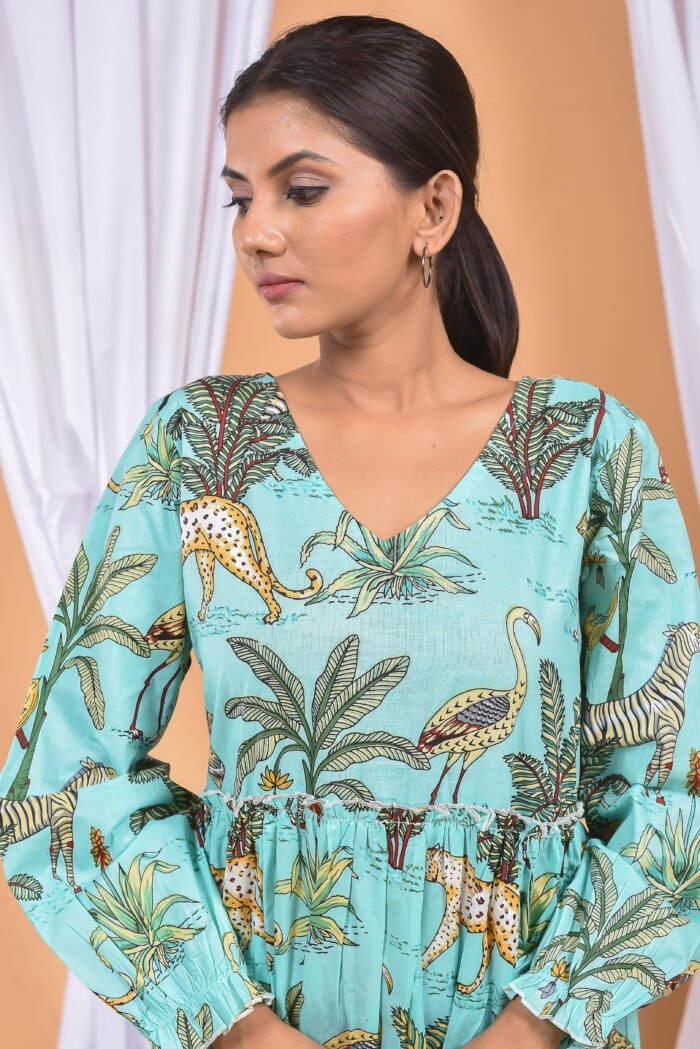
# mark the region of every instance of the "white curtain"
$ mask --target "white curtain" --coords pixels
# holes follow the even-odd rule
[[[69,567],[110,471],[139,418],[157,396],[202,375],[219,371],[235,264],[226,189],[218,175],[226,153],[216,107],[239,72],[267,45],[274,0],[0,0],[0,380],[0,454],[5,483],[47,622],[53,612]],[[59,1043],[60,1049],[143,1049],[145,1038],[69,973]]]
[[[627,0],[627,13],[656,240],[676,376],[696,488],[700,497],[700,248],[700,38],[700,0]],[[700,977],[693,977],[675,1049],[696,1049],[700,1024]],[[695,959],[700,964],[700,944]]]
[[[673,358],[696,490],[700,499],[700,228],[700,28],[700,0],[627,0],[627,13],[652,210]],[[694,990],[696,1031],[700,1018],[700,987]],[[687,1049],[690,1049],[690,1027],[686,1028]]]

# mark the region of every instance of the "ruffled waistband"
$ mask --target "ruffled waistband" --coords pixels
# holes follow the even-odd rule
[[[485,831],[495,819],[507,820],[510,831],[524,837],[532,836],[542,838],[552,834],[559,835],[584,819],[584,805],[578,801],[553,820],[540,820],[514,808],[505,808],[468,802],[408,805],[396,802],[372,800],[349,802],[336,798],[323,798],[301,791],[285,794],[270,792],[254,795],[235,796],[216,788],[201,791],[199,797],[219,796],[229,809],[235,821],[243,808],[262,807],[273,814],[280,809],[297,812],[300,806],[313,812],[318,819],[346,822],[388,820],[394,825],[420,823],[427,819],[431,822],[446,820],[478,826],[480,831]]]

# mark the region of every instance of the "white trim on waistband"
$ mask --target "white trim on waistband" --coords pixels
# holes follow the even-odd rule
[[[476,816],[487,815],[485,822],[480,826],[480,830],[486,830],[497,815],[515,817],[521,821],[529,828],[528,833],[536,830],[561,832],[561,828],[583,819],[585,813],[583,803],[579,800],[572,811],[553,820],[539,820],[515,809],[490,806],[466,802],[407,805],[396,802],[382,801],[360,801],[355,803],[361,808],[386,809],[397,808],[405,811],[418,812],[433,810],[448,815],[455,810],[464,809],[469,815]],[[236,797],[217,788],[212,788],[199,793],[200,797],[216,794],[222,797],[232,811],[235,818],[245,802],[286,802],[297,797],[304,806],[319,804],[326,808],[335,805],[346,806],[345,801],[337,798],[320,798],[306,792],[299,791],[288,794],[269,792],[261,794]]]

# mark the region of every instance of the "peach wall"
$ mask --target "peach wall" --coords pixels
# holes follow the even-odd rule
[[[438,0],[372,4],[278,0],[270,35],[292,24],[336,14],[369,13],[407,22],[441,40],[457,55],[475,92],[482,134],[481,209],[509,269],[521,311],[521,339],[511,375],[561,374],[597,382],[645,417],[656,437],[683,508],[696,558],[700,562],[700,514],[694,493],[673,368],[655,246],[623,0],[589,0],[584,4],[563,4],[558,0]],[[0,979],[4,997],[3,1032],[5,1043],[40,1049],[56,1044],[66,970],[30,925],[4,882],[0,882],[3,940],[13,948],[2,952]],[[22,543],[4,488],[0,482],[0,523],[6,600],[1,611],[5,651],[0,736],[4,756],[46,633]],[[269,370],[276,374],[317,357],[316,339],[283,341],[270,326],[267,307],[242,276],[234,284],[221,372]],[[194,791],[203,788],[208,751],[200,669],[195,660],[180,693],[180,700],[164,740],[153,752],[170,760],[172,776]],[[641,1012],[644,1049],[672,1049],[686,987]]]

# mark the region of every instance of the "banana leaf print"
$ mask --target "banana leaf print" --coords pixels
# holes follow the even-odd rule
[[[636,1013],[699,971],[700,859],[698,704],[700,597],[688,536],[655,442],[643,421],[597,385],[572,379],[523,377],[466,482],[412,526],[385,541],[362,526],[323,484],[271,372],[199,378],[151,404],[117,463],[68,578],[28,690],[0,779],[0,858],[12,892],[48,945],[98,997],[141,1032],[153,1049],[204,1049],[260,1002],[318,1045],[387,1049],[456,1049],[478,1039],[511,996],[559,1026],[563,1044],[639,1049]],[[171,719],[191,650],[202,670],[209,749],[205,789],[196,795],[171,778],[169,762],[148,755]],[[627,688],[610,687],[616,662]]]
[[[188,1018],[182,1009],[177,1010],[176,1030],[181,1049],[201,1049],[212,1044],[214,1030],[211,1008],[205,1002],[196,1017],[196,1022],[200,1028],[199,1032]],[[160,1049],[159,1044],[149,1039],[149,1049]]]
[[[128,777],[130,783],[145,784],[156,778],[163,780],[171,795],[172,801],[166,803],[154,804],[132,811],[129,820],[129,827],[134,835],[138,835],[148,823],[154,820],[166,820],[176,814],[186,815],[190,827],[195,833],[198,843],[203,844],[211,821],[210,809],[199,795],[173,780],[170,776],[170,764],[145,755],[139,762],[139,766]]]
[[[238,752],[233,794],[238,796],[244,779],[260,761],[268,760],[280,741],[287,742],[277,755],[273,772],[277,774],[282,760],[287,753],[303,754],[304,791],[320,798],[333,794],[346,802],[375,800],[372,791],[362,780],[349,777],[319,782],[323,773],[344,771],[352,765],[381,757],[402,762],[415,769],[430,768],[429,759],[408,739],[382,729],[366,733],[351,731],[358,722],[382,703],[388,692],[404,678],[410,662],[407,656],[386,658],[357,677],[358,635],[349,635],[332,650],[325,667],[315,683],[310,715],[306,711],[303,683],[272,649],[253,638],[233,637],[227,639],[236,656],[247,663],[257,678],[273,692],[274,699],[255,696],[232,697],[225,702],[226,717],[260,722],[264,729],[244,742]]]
[[[650,536],[640,531],[637,538],[634,533],[640,530],[644,500],[675,500],[676,494],[659,456],[658,477],[642,476],[643,449],[635,428],[631,427],[625,437],[604,462],[600,478],[607,500],[597,488],[591,499],[591,523],[586,535],[583,565],[587,563],[588,547],[599,528],[604,528],[624,572],[619,589],[615,588],[614,603],[603,615],[605,627],[610,621],[614,607],[618,604],[618,638],[612,644],[600,627],[600,616],[594,605],[589,609],[583,624],[583,632],[586,639],[586,671],[595,644],[608,642],[607,647],[617,655],[609,686],[608,699],[620,698],[623,694],[623,663],[631,585],[636,566],[640,563],[662,581],[671,585],[677,578],[668,553],[660,548]],[[598,559],[598,579],[603,584],[605,567]]]
[[[272,992],[250,976],[206,859],[204,841],[213,808],[169,778],[169,763],[148,758],[149,748],[160,739],[173,711],[182,678],[190,664],[191,640],[186,622],[178,504],[182,481],[180,394],[163,396],[148,407],[113,468],[65,579],[26,697],[3,770],[0,792],[0,856],[6,881],[41,935],[93,993],[157,1045],[172,1049],[178,1044],[205,1044],[228,1023],[231,1009],[242,1013],[251,999],[270,1001]],[[157,898],[158,879],[166,875],[170,891]]]
[[[556,897],[558,881],[558,874],[554,872],[546,872],[537,877],[529,880],[521,905],[520,914],[520,930],[518,951],[519,955],[531,954],[538,945],[548,926],[552,903]]]
[[[60,623],[66,632],[57,645],[50,673],[31,681],[16,733],[26,751],[8,796],[12,800],[23,800],[27,795],[32,761],[46,717],[46,710],[52,689],[63,674],[74,669],[77,673],[81,692],[94,727],[104,729],[105,701],[98,660],[75,649],[89,649],[104,641],[111,641],[146,659],[157,649],[168,651],[167,657],[147,678],[137,701],[130,730],[137,736],[142,735],[136,726],[140,701],[152,678],[170,663],[178,663],[183,649],[185,628],[184,603],[165,611],[144,635],[132,624],[115,615],[97,615],[108,601],[149,573],[157,561],[157,554],[132,552],[114,560],[113,555],[122,528],[116,524],[111,531],[89,583],[90,566],[84,543],[80,544],[62,591],[52,621]],[[117,492],[133,482],[133,488],[116,512],[125,512],[143,501],[156,500],[170,506],[180,495],[181,459],[176,441],[179,425],[177,412],[166,423],[155,413],[138,432],[146,448],[146,461],[129,467],[119,483],[110,478],[107,488]],[[163,694],[190,667],[188,660],[170,679]],[[24,725],[32,717],[32,728],[29,738],[25,736]]]
[[[45,720],[44,716],[52,690],[61,676],[75,669],[86,709],[96,730],[103,730],[105,723],[105,700],[98,661],[79,649],[90,649],[103,642],[111,642],[127,649],[134,655],[150,658],[152,651],[151,642],[134,625],[115,615],[99,614],[110,599],[151,572],[158,555],[150,553],[128,553],[118,559],[113,557],[121,527],[116,524],[111,531],[102,557],[96,566],[89,582],[90,567],[83,544],[78,551],[58,603],[54,618],[66,630],[56,647],[53,663],[48,674],[35,681],[31,690],[33,721],[24,756],[8,795],[11,800],[23,800],[27,795],[32,761]],[[184,636],[182,628],[169,645],[171,653],[166,662],[177,659],[181,653]],[[184,608],[179,606],[173,611],[184,622]],[[27,711],[23,711],[20,725],[25,724]]]

